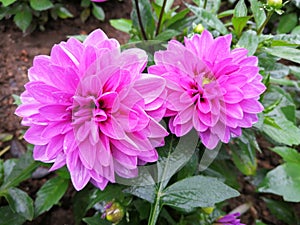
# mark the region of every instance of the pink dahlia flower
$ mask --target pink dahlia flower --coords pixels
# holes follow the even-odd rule
[[[224,216],[220,218],[214,223],[212,224],[215,225],[246,225],[241,223],[240,224],[240,219],[238,219],[236,218],[240,216],[240,213],[236,213],[232,214],[229,214]]]
[[[169,126],[170,130],[178,136],[183,136],[194,127],[198,132],[203,144],[209,149],[213,149],[220,140],[225,143],[229,142],[231,135],[236,136],[241,135],[241,128],[247,128],[252,126],[258,119],[257,114],[263,110],[263,107],[258,100],[260,96],[264,91],[265,87],[262,82],[262,76],[258,73],[257,58],[253,56],[248,57],[246,48],[238,48],[230,51],[231,35],[227,35],[214,39],[208,31],[204,31],[201,35],[196,34],[190,39],[186,38],[183,45],[177,41],[173,40],[169,42],[166,50],[156,52],[154,57],[155,65],[151,66],[148,71],[152,74],[162,75],[167,81],[167,91],[168,91],[166,116],[170,116]]]
[[[143,50],[129,49],[120,53],[118,41],[109,38],[100,30],[96,30],[89,35],[86,40],[82,43],[72,38],[53,47],[50,56],[38,56],[34,58],[33,66],[29,71],[29,82],[25,85],[26,91],[21,95],[22,105],[17,108],[16,114],[24,118],[22,124],[30,127],[24,136],[27,141],[35,145],[33,154],[35,159],[48,163],[54,162],[51,171],[66,165],[71,175],[71,179],[76,189],[80,190],[90,181],[100,189],[104,189],[108,182],[115,182],[115,173],[124,178],[130,178],[136,176],[138,172],[138,165],[156,161],[158,157],[155,147],[163,145],[167,132],[158,122],[165,114],[164,101],[166,93],[165,88],[165,80],[158,76],[141,73],[147,62],[147,55]]]
[[[92,0],[90,1],[97,2],[104,2],[108,0]]]

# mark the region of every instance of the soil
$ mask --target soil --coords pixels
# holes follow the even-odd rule
[[[104,22],[100,22],[91,16],[84,24],[79,18],[80,6],[71,4],[66,7],[75,15],[75,19],[69,19],[53,21],[49,21],[45,27],[45,31],[34,31],[33,33],[24,35],[14,24],[11,20],[5,20],[0,22],[0,30],[1,34],[0,45],[0,135],[4,136],[13,135],[13,139],[8,142],[0,143],[0,151],[9,145],[11,149],[4,156],[4,158],[17,157],[25,152],[25,145],[18,139],[24,130],[20,125],[20,119],[13,114],[16,108],[12,94],[19,95],[25,90],[23,86],[27,81],[27,70],[31,67],[34,56],[42,54],[49,54],[50,50],[54,44],[66,40],[68,35],[86,34],[97,28],[103,29],[109,37],[116,38],[121,44],[126,42],[129,37],[127,34],[116,30],[109,25],[109,19],[116,18],[130,18],[130,14],[132,6],[130,0],[119,1],[115,0],[111,0],[100,4],[105,12],[106,18]],[[250,202],[252,206],[241,218],[241,222],[249,225],[254,224],[255,219],[259,219],[267,224],[284,225],[284,223],[277,220],[271,214],[266,205],[255,191],[253,185],[240,175],[241,188],[241,196],[229,202],[230,203],[225,209],[229,211],[246,202]],[[71,203],[72,198],[76,191],[70,186],[67,193],[61,201],[60,206],[56,206],[33,221],[24,223],[27,225],[35,225],[39,224],[48,225],[53,225],[74,224]],[[268,143],[264,141],[259,141],[264,151],[258,155],[258,163],[259,167],[268,169],[273,168],[279,164],[279,158],[267,150]],[[21,184],[21,188],[26,191],[34,198],[37,191],[47,179],[47,177],[42,179],[29,179]],[[294,206],[300,211],[299,205]],[[176,1],[178,5],[181,1]],[[271,196],[273,199],[278,197]]]

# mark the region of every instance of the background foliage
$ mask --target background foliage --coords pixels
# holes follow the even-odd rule
[[[227,145],[222,144],[218,155],[209,168],[202,170],[199,166],[206,153],[200,142],[191,158],[187,158],[185,152],[177,148],[178,139],[173,136],[168,136],[165,147],[158,149],[160,158],[155,175],[148,173],[147,176],[135,178],[132,182],[147,180],[154,180],[148,186],[129,186],[118,184],[111,184],[103,192],[90,186],[75,194],[73,201],[74,216],[78,224],[82,221],[90,225],[119,223],[120,224],[212,224],[223,212],[227,199],[238,196],[241,189],[238,178],[242,177],[255,187],[259,197],[264,201],[269,209],[279,220],[289,224],[300,224],[300,219],[294,211],[293,205],[300,202],[300,155],[299,151],[300,141],[300,49],[300,36],[299,15],[300,1],[287,2],[282,8],[273,7],[263,1],[256,0],[204,1],[195,0],[191,3],[185,3],[185,8],[181,10],[173,6],[174,0],[134,1],[131,19],[110,19],[110,24],[115,28],[130,35],[129,45],[123,47],[138,46],[148,51],[151,60],[153,56],[153,49],[149,49],[141,40],[152,40],[158,50],[164,47],[161,43],[175,37],[180,40],[195,33],[201,33],[203,28],[211,31],[215,37],[229,33],[233,35],[233,47],[243,47],[249,49],[249,55],[256,55],[259,59],[260,72],[264,77],[264,82],[268,89],[260,99],[266,110],[259,115],[260,120],[252,129],[244,130],[242,136],[234,139]],[[18,187],[21,182],[30,178],[33,172],[42,165],[32,159],[32,146],[28,146],[28,152],[19,159],[0,160],[0,196],[4,202],[0,208],[0,224],[22,224],[27,220],[33,220],[60,202],[69,185],[69,177],[66,169],[62,169],[54,174],[37,192],[34,199]],[[49,18],[69,18],[73,16],[61,1],[43,0],[39,1],[31,0],[18,1],[14,0],[1,0],[0,19],[12,18],[18,27],[24,32],[38,27],[42,29]],[[260,140],[268,142],[269,149],[281,158],[277,167],[268,169],[258,167],[258,155],[262,150]],[[81,0],[82,12],[80,16],[83,22],[92,14],[99,20],[104,20],[104,12],[97,4]],[[245,202],[242,212],[248,210],[250,206]],[[105,207],[109,202],[117,203],[109,208]],[[86,216],[88,211],[93,212],[93,216]],[[103,212],[106,219],[100,219]],[[155,183],[157,176],[161,182]],[[261,220],[255,224],[264,224]],[[211,213],[210,207],[215,207]],[[269,192],[273,195],[264,195]]]

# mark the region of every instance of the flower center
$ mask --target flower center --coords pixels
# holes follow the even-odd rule
[[[213,80],[206,77],[203,77],[202,82],[202,87],[206,84],[208,84]]]

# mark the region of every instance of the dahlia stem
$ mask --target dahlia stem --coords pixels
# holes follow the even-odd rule
[[[266,25],[269,21],[272,15],[273,15],[273,11],[269,11],[267,14],[267,17],[263,24],[261,25],[257,31],[257,35],[260,35],[263,31]]]
[[[143,39],[146,40],[147,40],[147,36],[145,31],[144,28],[141,17],[139,6],[138,0],[135,0],[135,4],[137,13],[138,20],[142,35]]]
[[[160,13],[158,22],[155,36],[157,36],[159,34],[161,25],[164,12],[167,0],[164,0],[163,3]]]
[[[203,10],[204,9],[206,9],[207,4],[207,0],[204,0]]]
[[[169,166],[165,166],[164,169],[161,179],[161,181],[158,185],[158,188],[156,193],[156,197],[154,203],[154,205],[151,205],[150,217],[149,218],[148,225],[155,225],[157,221],[161,208],[161,203],[160,203],[163,191],[163,190],[167,184],[168,181],[164,180],[168,167]],[[172,136],[168,153],[166,165],[168,165],[170,157],[174,139],[173,136]]]

